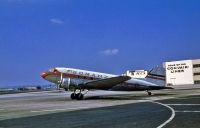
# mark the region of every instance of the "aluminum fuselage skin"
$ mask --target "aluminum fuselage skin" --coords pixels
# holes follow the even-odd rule
[[[114,77],[120,76],[121,75],[116,75],[104,73],[97,72],[84,70],[79,69],[69,68],[58,67],[48,70],[50,71],[44,72],[40,75],[46,80],[53,83],[57,84],[60,79],[62,74],[63,79],[67,80],[69,79],[78,85],[86,82],[98,80]],[[144,80],[140,79],[131,78],[130,80],[124,82],[112,87],[113,88],[106,89],[104,90],[122,91],[135,91],[150,90],[154,90],[154,88],[151,87],[153,86],[157,87],[155,89],[158,90],[160,86],[161,88],[159,89],[162,89],[163,86],[158,85]],[[95,89],[94,87],[93,89]]]

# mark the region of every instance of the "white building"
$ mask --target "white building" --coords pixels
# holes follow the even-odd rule
[[[166,70],[166,84],[169,85],[176,85],[193,84],[200,84],[200,59],[195,59],[197,60],[183,60],[179,61],[165,62],[163,63],[164,67]]]

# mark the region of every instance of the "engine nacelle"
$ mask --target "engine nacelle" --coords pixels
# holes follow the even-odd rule
[[[66,90],[70,90],[76,88],[78,84],[76,80],[68,78],[64,78],[61,85],[60,86],[60,87],[65,89]]]

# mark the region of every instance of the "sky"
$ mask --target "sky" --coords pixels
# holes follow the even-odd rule
[[[0,86],[17,85],[48,84],[49,83],[40,77],[40,73],[54,67],[69,67],[96,71],[117,74],[122,74],[127,70],[150,69],[167,61],[191,59],[200,59],[200,0],[0,0],[0,65],[1,69],[0,74]]]

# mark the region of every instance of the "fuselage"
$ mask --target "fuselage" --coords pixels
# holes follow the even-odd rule
[[[63,77],[64,78],[79,79],[79,80],[84,81],[89,81],[103,79],[109,78],[117,76],[117,75],[108,74],[104,73],[96,72],[84,70],[71,68],[53,68],[46,72],[43,72],[41,75],[42,77],[50,82],[55,83],[60,79],[62,73]]]
[[[117,75],[104,73],[97,72],[84,70],[78,69],[70,68],[56,67],[58,68],[53,68],[46,72],[42,72],[41,76],[48,81],[57,84],[59,80],[60,82],[61,76],[64,80],[64,82],[73,82],[73,84],[79,84],[91,81],[99,80],[108,78],[120,76],[121,75]],[[122,91],[126,91],[143,90],[151,90],[147,87],[152,86],[159,86],[155,84],[150,82],[139,79],[138,79],[133,78],[129,80],[115,86],[111,89],[110,90]]]

